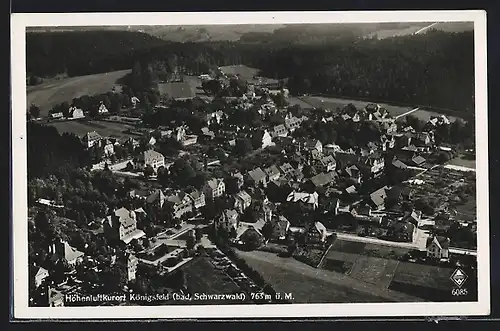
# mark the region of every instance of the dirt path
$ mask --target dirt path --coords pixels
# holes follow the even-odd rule
[[[273,277],[291,272],[300,275],[301,283],[308,285],[308,280],[319,280],[330,285],[327,285],[335,291],[344,292],[350,292],[354,298],[346,297],[344,302],[364,302],[362,301],[357,301],[355,297],[363,298],[363,294],[370,298],[367,302],[374,302],[373,298],[378,297],[380,301],[405,302],[421,302],[425,300],[397,292],[380,288],[379,287],[355,280],[347,276],[337,273],[321,269],[316,269],[300,262],[292,258],[282,258],[272,253],[262,252],[258,251],[248,252],[238,251],[238,255],[245,259],[247,263],[261,273],[272,284],[279,281]],[[291,290],[295,289],[296,284],[289,284]],[[313,282],[310,286],[310,291],[315,291]],[[285,283],[281,281],[281,287],[286,287]]]

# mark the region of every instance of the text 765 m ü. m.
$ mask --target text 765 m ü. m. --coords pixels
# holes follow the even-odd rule
[[[268,300],[266,301],[275,300],[293,300],[294,298],[292,293],[280,293],[278,292],[273,295],[267,293],[259,292],[257,293],[250,293],[250,298],[253,300]]]

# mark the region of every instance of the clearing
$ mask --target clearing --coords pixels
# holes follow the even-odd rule
[[[83,76],[66,78],[41,84],[27,88],[27,104],[29,105],[33,103],[40,107],[42,117],[47,116],[50,109],[56,105],[65,102],[71,103],[73,99],[85,95],[94,95],[104,93],[111,91],[113,87],[118,86],[116,82],[127,74],[131,72],[130,70],[123,70],[105,73]]]
[[[428,24],[416,23],[412,26],[399,28],[389,29],[381,29],[368,35],[367,37],[372,37],[376,36],[378,39],[382,39],[394,37],[399,36],[412,35],[416,33],[422,34],[427,32],[433,29],[439,30],[447,32],[454,32],[473,31],[473,22],[438,22],[434,23],[430,22]]]
[[[68,121],[54,122],[47,124],[56,128],[61,134],[64,132],[72,133],[80,137],[91,131],[95,131],[104,137],[114,137],[118,138],[131,136],[131,134],[124,131],[135,128],[134,126],[126,124],[112,122],[100,121],[80,121],[74,120],[72,121]]]
[[[169,97],[176,99],[187,99],[195,97],[196,93],[196,89],[193,85],[188,82],[171,82],[169,83],[159,83],[158,88],[161,94],[165,94]]]
[[[262,275],[266,281],[270,283],[277,292],[286,293],[292,293],[295,303],[342,303],[365,302],[407,302],[424,301],[415,297],[389,290],[382,289],[373,285],[361,282],[341,274],[311,267],[300,262],[292,258],[281,258],[271,253],[257,251],[249,252],[244,252],[238,251],[238,255],[243,258],[248,264]]]

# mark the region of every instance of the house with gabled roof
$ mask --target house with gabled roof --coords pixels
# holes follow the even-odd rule
[[[431,258],[442,259],[449,259],[449,251],[450,239],[446,237],[440,236],[430,236],[426,242],[426,246],[427,256]]]
[[[142,153],[139,156],[136,160],[135,165],[140,169],[144,169],[149,166],[156,172],[160,167],[165,167],[165,157],[160,153],[153,150],[147,150]]]
[[[167,196],[165,204],[167,209],[171,214],[174,219],[179,219],[186,214],[193,211],[193,205],[192,200],[189,195],[183,192],[177,192],[179,193]]]
[[[246,191],[243,190],[234,195],[234,208],[240,212],[241,213],[242,213],[250,206],[252,202],[252,198],[251,197]]]
[[[401,242],[413,242],[414,237],[416,233],[417,226],[410,222],[405,221],[401,221],[393,222],[389,227],[388,234],[393,240]]]
[[[56,239],[49,247],[48,253],[51,254],[51,260],[55,262],[62,260],[66,261],[69,265],[74,266],[83,259],[84,253],[69,245],[69,243],[61,239]]]
[[[306,244],[311,245],[321,244],[325,242],[327,237],[327,229],[321,222],[317,221],[315,222],[309,223],[306,227]]]
[[[69,108],[69,114],[72,119],[77,119],[84,118],[85,116],[83,110],[74,106]]]
[[[336,168],[336,162],[335,158],[332,155],[328,155],[323,157],[316,163],[317,168],[321,171],[323,172],[327,172],[334,171]]]
[[[82,137],[82,142],[86,148],[90,148],[97,144],[102,138],[103,140],[102,136],[95,131],[90,131],[92,132],[89,132]]]
[[[193,206],[194,209],[198,209],[203,207],[206,205],[205,194],[201,191],[194,189],[188,193],[188,197],[191,199]]]
[[[146,199],[146,203],[150,205],[154,208],[158,210],[162,209],[166,200],[166,197],[161,189],[156,189],[154,192],[150,193]]]
[[[48,270],[42,267],[33,267],[29,269],[32,270],[32,276],[34,279],[35,287],[38,288],[44,281],[46,279],[49,277],[49,273]]]
[[[221,178],[212,178],[206,182],[202,190],[204,192],[206,199],[213,200],[221,196],[225,193],[225,183],[223,179]]]
[[[283,124],[280,124],[273,127],[272,134],[273,137],[285,137],[287,136],[289,131],[288,131],[287,127]]]

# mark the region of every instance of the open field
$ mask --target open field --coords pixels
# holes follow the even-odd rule
[[[399,247],[389,246],[359,242],[337,239],[333,245],[327,257],[333,256],[338,253],[346,253],[377,257],[392,259],[396,258],[405,254],[409,251],[408,249]]]
[[[98,121],[77,121],[54,122],[47,124],[56,128],[60,133],[67,132],[72,133],[80,137],[91,131],[95,131],[104,137],[117,137],[117,138],[130,136],[130,134],[123,132],[128,129],[133,128],[133,126],[126,124],[112,122]]]
[[[365,302],[407,302],[424,301],[416,297],[380,288],[364,282],[359,281],[341,274],[311,267],[291,258],[281,258],[272,253],[255,251],[253,252],[238,252],[239,256],[245,259],[248,264],[262,275],[273,287],[278,292],[293,294],[295,303],[342,303]]]
[[[260,69],[253,68],[243,65],[235,65],[231,66],[225,66],[221,67],[222,72],[226,74],[227,75],[240,75],[243,79],[248,80],[252,80],[254,76],[258,74],[259,70]]]
[[[66,78],[27,88],[27,105],[33,103],[37,105],[41,108],[41,116],[47,116],[49,110],[54,106],[63,102],[71,102],[73,98],[79,97],[83,95],[94,95],[111,91],[114,86],[117,86],[116,81],[130,72],[130,70],[122,70],[113,72],[84,76]]]
[[[354,278],[384,288],[388,288],[391,283],[395,271],[398,265],[398,261],[380,258],[368,257],[364,256],[357,259],[349,272],[349,275]]]

